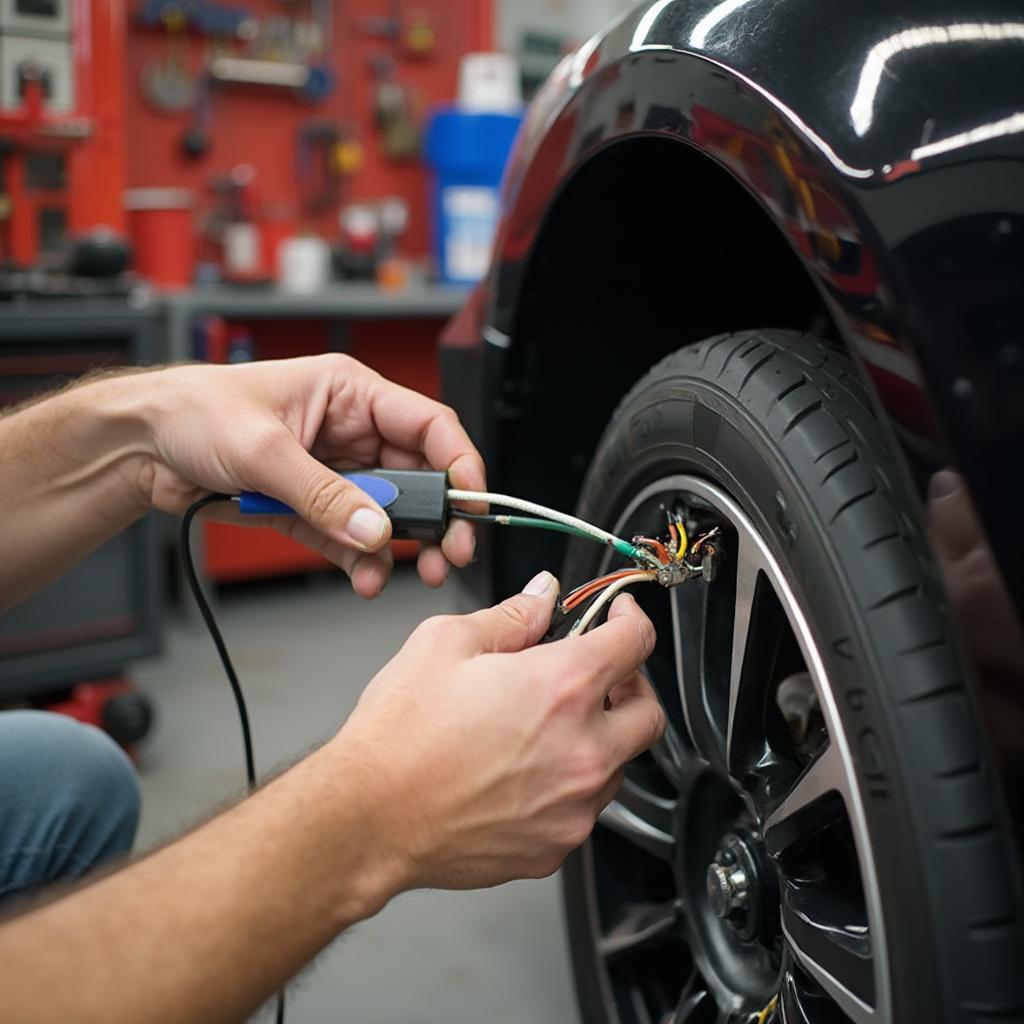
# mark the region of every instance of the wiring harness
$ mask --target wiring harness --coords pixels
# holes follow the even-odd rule
[[[450,508],[450,516],[493,525],[551,530],[601,543],[633,562],[632,566],[619,569],[578,586],[560,600],[552,627],[554,631],[574,611],[585,608],[567,632],[569,636],[578,635],[590,628],[617,593],[629,586],[643,582],[656,582],[668,588],[697,577],[710,581],[717,575],[719,554],[715,540],[719,531],[716,526],[690,542],[682,510],[666,510],[666,538],[637,536],[628,541],[581,519],[530,501],[498,493],[448,489],[445,496],[448,502],[473,502],[514,509],[527,515],[471,513],[455,507]]]
[[[376,468],[346,472],[339,474],[371,497],[390,516],[393,539],[413,539],[436,543],[444,536],[450,516],[483,524],[554,531],[604,544],[633,564],[578,587],[561,601],[556,612],[559,628],[571,611],[589,602],[569,631],[569,635],[580,634],[591,626],[614,595],[626,587],[639,582],[656,582],[668,588],[699,576],[709,582],[716,576],[719,558],[715,539],[717,528],[709,529],[690,543],[685,509],[665,509],[665,537],[635,537],[628,541],[582,519],[531,501],[500,493],[450,488],[444,471]],[[292,514],[294,510],[280,501],[255,492],[243,492],[235,499],[242,514],[271,515]],[[513,510],[509,512],[473,512],[457,507],[456,503],[475,504]],[[695,519],[688,524],[695,529]]]
[[[569,630],[569,635],[580,634],[591,626],[614,595],[626,587],[639,582],[657,582],[668,588],[698,576],[709,582],[716,576],[719,558],[715,539],[717,528],[709,529],[690,543],[685,510],[665,508],[665,538],[637,536],[628,541],[582,519],[531,501],[500,493],[449,488],[446,472],[433,470],[399,470],[376,467],[339,474],[367,494],[390,516],[393,539],[413,539],[435,543],[443,538],[450,517],[499,526],[549,530],[601,543],[633,564],[587,583],[568,594],[556,610],[557,628],[572,610],[592,601]],[[242,514],[269,515],[292,514],[294,510],[280,501],[255,492],[244,491],[235,499]],[[474,512],[457,507],[459,502],[514,510],[508,513]]]

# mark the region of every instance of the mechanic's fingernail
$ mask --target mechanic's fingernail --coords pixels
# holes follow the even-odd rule
[[[555,580],[552,574],[546,570],[540,572],[527,583],[523,589],[523,593],[530,596],[541,596],[548,592],[554,584]]]
[[[350,537],[358,544],[367,548],[375,548],[383,539],[387,526],[387,520],[384,515],[369,508],[365,507],[356,510],[349,518],[346,529]]]
[[[928,485],[928,500],[936,500],[950,496],[960,489],[961,480],[958,474],[950,470],[941,470],[933,475]]]

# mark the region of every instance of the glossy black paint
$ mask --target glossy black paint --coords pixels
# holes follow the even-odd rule
[[[933,415],[956,464],[966,475],[1011,589],[1024,601],[1024,547],[1015,541],[1023,481],[1012,471],[1024,441],[1024,341],[1024,13],[1014,4],[914,4],[869,3],[823,15],[820,5],[729,1],[658,3],[639,9],[581,52],[547,88],[519,146],[507,191],[508,210],[491,287],[490,326],[513,338],[522,272],[550,200],[591,152],[637,133],[668,135],[695,146],[729,169],[755,195],[794,244],[827,300],[843,337],[859,355],[893,421],[920,441],[914,457],[934,446]]]

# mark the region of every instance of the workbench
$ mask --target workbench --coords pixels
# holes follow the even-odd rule
[[[204,314],[216,314],[228,320],[319,320],[331,323],[332,349],[342,351],[346,348],[346,324],[356,320],[404,320],[449,317],[463,306],[469,289],[447,285],[416,285],[401,291],[383,291],[370,283],[332,284],[310,295],[295,295],[270,287],[264,288],[222,285],[194,288],[177,293],[168,293],[159,300],[164,310],[166,358],[169,362],[194,358],[192,332],[196,316]]]

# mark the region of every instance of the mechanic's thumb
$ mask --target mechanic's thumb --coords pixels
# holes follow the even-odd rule
[[[468,618],[475,628],[480,650],[492,652],[515,652],[534,645],[543,637],[549,626],[559,590],[558,579],[544,570],[528,582],[522,592],[493,607],[473,613]]]
[[[377,551],[390,539],[391,522],[379,505],[363,491],[336,472],[311,456],[293,437],[294,449],[288,453],[288,458],[279,460],[282,471],[263,483],[262,490],[284,501],[321,534],[345,545],[365,551]],[[262,474],[265,478],[270,475],[267,466]]]

